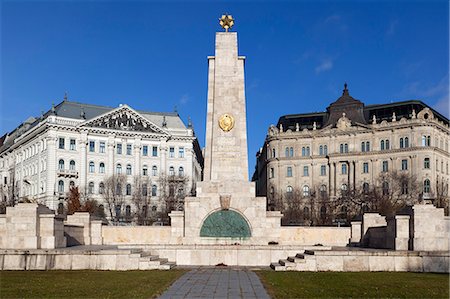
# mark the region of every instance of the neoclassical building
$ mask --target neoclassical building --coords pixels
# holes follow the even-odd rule
[[[275,193],[286,195],[297,190],[305,199],[313,193],[327,194],[332,199],[340,196],[342,190],[346,191],[356,188],[368,189],[375,184],[379,184],[379,174],[390,171],[407,172],[414,176],[420,186],[418,197],[425,199],[434,199],[439,192],[448,198],[449,170],[449,120],[441,114],[420,101],[415,100],[375,105],[367,105],[351,97],[346,85],[341,96],[323,112],[287,115],[281,116],[276,126],[270,126],[264,145],[257,154],[257,163],[253,179],[257,185],[257,195],[270,197]]]
[[[114,174],[121,174],[126,180],[120,191],[124,195],[125,203],[122,209],[128,213],[134,209],[131,200],[136,176],[146,179],[146,184],[138,186],[151,196],[151,204],[148,208],[154,211],[161,208],[159,197],[161,190],[160,185],[160,176],[171,176],[185,179],[186,183],[184,192],[188,195],[195,182],[201,180],[203,159],[199,144],[190,123],[186,126],[177,113],[164,113],[137,111],[127,105],[120,105],[116,108],[73,102],[66,99],[39,117],[31,117],[11,132],[4,135],[0,141],[0,174],[2,181],[1,188],[3,201],[19,200],[24,198],[44,203],[51,209],[59,209],[66,201],[70,185],[78,186],[82,192],[101,203],[104,199],[105,181]]]

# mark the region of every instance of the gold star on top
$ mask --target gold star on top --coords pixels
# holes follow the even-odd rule
[[[225,14],[219,19],[219,22],[222,28],[224,28],[227,33],[229,28],[230,29],[234,24],[234,20],[231,15]]]

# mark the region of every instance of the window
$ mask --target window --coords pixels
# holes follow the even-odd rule
[[[380,148],[381,150],[385,150],[385,141],[383,140],[381,140],[380,144]]]
[[[65,139],[62,137],[59,138],[58,147],[60,149],[64,149],[65,147]]]
[[[126,195],[131,195],[132,191],[131,190],[131,184],[127,184],[126,187]]]
[[[90,161],[89,164],[89,173],[94,173],[95,171],[95,165],[93,161]]]
[[[382,161],[382,172],[388,172],[388,161]]]
[[[59,193],[63,193],[64,191],[64,181],[60,180],[58,183],[58,191]]]
[[[387,182],[383,182],[382,185],[382,189],[383,195],[389,195],[389,183]]]
[[[117,183],[116,188],[116,195],[120,195],[122,194],[122,190],[121,187],[122,187],[120,183]]]
[[[148,146],[146,145],[143,146],[143,151],[142,155],[144,156],[148,156]]]
[[[408,188],[408,184],[407,182],[403,182],[401,186],[401,194],[403,195],[407,195],[409,191]]]
[[[294,151],[293,147],[290,147],[290,157],[293,157],[294,155]]]
[[[325,199],[327,196],[327,186],[323,184],[324,185],[321,185],[319,189],[320,193],[320,195],[321,199]]]
[[[274,168],[270,168],[270,178],[274,178],[275,177],[274,172]]]
[[[366,182],[364,182],[363,185],[363,192],[364,194],[368,194],[369,192],[369,184]]]
[[[328,155],[328,152],[327,145],[324,145],[324,155]]]
[[[158,172],[157,166],[155,165],[153,165],[152,168],[152,176],[157,176],[158,175],[157,171]]]
[[[152,149],[152,155],[153,157],[157,157],[158,155],[158,150],[157,146],[153,146]]]
[[[152,211],[155,211],[153,212],[157,211],[157,206],[152,206]]]
[[[156,185],[152,185],[152,191],[151,195],[153,196],[157,196],[157,186]]]
[[[369,173],[369,164],[368,162],[364,162],[363,165],[363,173]]]
[[[69,183],[69,187],[71,188],[75,187],[75,182],[74,181],[70,181]]]
[[[147,184],[142,184],[142,196],[146,196],[148,195],[148,191]]]
[[[366,151],[369,152],[370,150],[370,142],[368,141],[366,141]]]
[[[285,149],[285,157],[289,157],[289,149],[287,146]]]
[[[400,138],[399,144],[400,142],[399,146],[400,148],[404,148],[404,138]]]
[[[126,175],[132,175],[132,166],[129,164],[127,164],[126,169]]]
[[[126,212],[125,216],[128,218],[132,217],[131,216],[131,209],[130,205],[127,205],[126,208]]]
[[[401,162],[401,170],[407,170],[408,168],[408,161],[405,159],[404,158]]]
[[[272,158],[275,158],[276,156],[276,152],[275,148],[272,148]]]
[[[88,194],[93,194],[94,192],[94,184],[93,182],[89,182],[88,187]]]
[[[99,152],[101,153],[105,153],[105,142],[100,142],[99,145]]]
[[[310,216],[309,208],[308,207],[304,207],[303,212],[304,218],[307,218],[307,220]]]
[[[361,142],[361,152],[365,152],[366,151],[365,148],[365,142]]]
[[[104,185],[104,184],[105,183],[101,182],[99,184],[99,194],[103,194],[104,192],[104,187],[105,189]]]
[[[75,161],[73,160],[72,159],[69,163],[69,168],[71,171],[75,171]]]
[[[404,139],[404,147],[407,148],[409,147],[409,139],[410,138],[406,137]]]
[[[142,171],[142,175],[145,176],[149,175],[148,174],[148,169],[147,165],[143,165]]]
[[[424,161],[424,168],[426,169],[430,169],[430,158],[425,158]]]
[[[341,191],[347,191],[348,189],[348,185],[344,183],[344,184],[341,185]]]
[[[286,189],[287,196],[288,198],[292,198],[293,190],[292,186],[287,186]]]
[[[308,166],[304,166],[303,169],[303,176],[309,176],[309,167]]]
[[[287,168],[287,172],[286,176],[288,177],[292,177],[292,167],[288,166]]]
[[[322,176],[326,176],[326,165],[321,165],[320,171],[320,175]]]
[[[320,215],[322,219],[326,219],[327,215],[327,210],[325,206],[322,206],[320,209]]]
[[[127,144],[126,149],[126,155],[132,155],[132,146],[131,144]]]
[[[169,176],[174,176],[175,175],[174,171],[174,167],[172,166],[170,166],[169,169]]]
[[[60,159],[58,165],[58,169],[62,171],[63,169],[64,171],[64,160],[62,159]]]
[[[310,194],[310,189],[308,185],[305,185],[304,187],[303,185],[302,192],[303,197],[308,197]]]
[[[386,151],[387,150],[391,149],[390,148],[390,145],[389,142],[390,144],[389,140],[385,140]]]
[[[340,144],[340,153],[348,153],[348,144],[346,143],[342,144]]]
[[[89,141],[89,152],[95,152],[95,141]]]
[[[319,148],[319,155],[322,156],[324,155],[323,149],[323,145],[320,145]]]
[[[99,173],[105,173],[105,165],[102,161],[99,165]]]
[[[122,168],[121,164],[117,164],[116,167],[116,174],[121,174],[122,172]]]
[[[122,154],[122,144],[117,144],[116,147],[116,153],[118,154]]]
[[[116,217],[117,217],[119,218],[121,214],[121,205],[116,205],[115,208],[115,213]]]
[[[347,174],[347,165],[346,163],[342,163],[341,166],[341,174],[345,174],[343,175]]]
[[[426,194],[430,193],[431,189],[431,184],[429,179],[425,179],[423,185],[423,193],[427,193]]]
[[[178,170],[178,175],[181,177],[185,176],[184,175],[184,169],[181,165]]]
[[[302,156],[310,156],[310,147],[308,146],[304,147],[302,147]]]
[[[179,147],[179,155],[178,153],[179,158],[184,158],[185,150],[184,152],[184,147]]]
[[[422,146],[430,146],[431,144],[431,139],[430,135],[423,135],[422,138]]]
[[[175,156],[175,149],[174,147],[170,147],[169,150],[169,158],[174,158]]]
[[[69,149],[72,150],[76,150],[76,140],[74,139],[70,139]]]

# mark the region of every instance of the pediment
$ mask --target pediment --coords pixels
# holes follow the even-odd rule
[[[81,127],[99,128],[115,130],[130,131],[148,132],[161,134],[166,135],[168,134],[165,131],[141,115],[133,109],[127,105],[123,105],[113,110],[99,116],[93,119],[87,121],[79,125]]]

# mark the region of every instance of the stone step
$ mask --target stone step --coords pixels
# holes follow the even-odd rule
[[[271,263],[270,266],[273,270],[278,271],[286,271],[286,267],[281,265],[278,263]]]
[[[302,258],[295,256],[291,256],[286,259],[290,262],[297,263],[304,263],[306,262],[304,258],[305,257],[300,257]]]
[[[313,250],[305,250],[304,253],[306,255],[314,255],[315,254]]]
[[[295,265],[295,262],[292,262],[287,259],[280,259],[278,263],[283,266],[288,267],[295,267],[296,263]]]
[[[295,257],[299,259],[305,259],[305,255],[300,253],[297,253]]]

